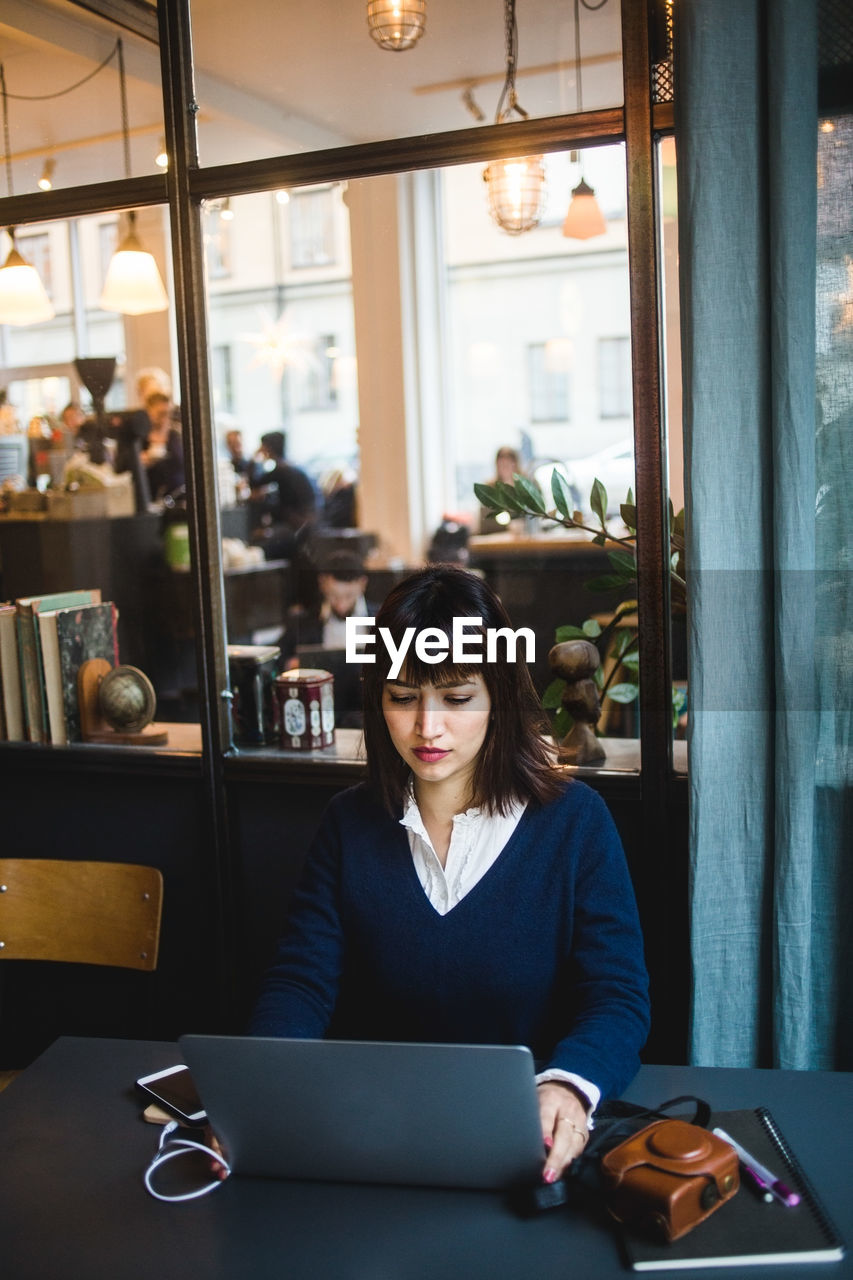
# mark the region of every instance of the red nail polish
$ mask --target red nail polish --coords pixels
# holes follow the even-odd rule
[[[543,1175],[543,1181],[548,1184],[551,1184],[557,1180],[557,1171],[551,1168],[549,1168],[544,1170]]]
[[[549,1136],[545,1135],[543,1139],[544,1145],[546,1150],[550,1151],[553,1145],[553,1139]]]

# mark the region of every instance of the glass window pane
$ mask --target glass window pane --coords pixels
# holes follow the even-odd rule
[[[678,270],[678,217],[676,179],[676,155],[674,138],[663,138],[658,145],[658,174],[661,215],[659,230],[662,268],[662,339],[664,374],[663,403],[669,495],[676,521],[673,533],[673,552],[681,552],[673,573],[683,580],[685,573],[685,558],[683,550],[684,467],[682,413],[680,322]],[[687,761],[685,741],[689,711],[689,691],[687,685],[687,647],[684,593],[675,577],[671,584],[672,606],[672,654],[674,743],[674,765],[676,772],[686,772]]]
[[[0,419],[0,438],[26,441],[24,475],[1,491],[7,514],[0,524],[3,598],[94,588],[116,605],[119,660],[143,670],[155,686],[158,721],[198,721],[195,639],[187,574],[186,514],[179,393],[175,377],[175,324],[167,291],[165,309],[136,315],[102,309],[100,300],[113,248],[128,226],[127,215],[109,211],[75,219],[19,227],[16,244],[41,275],[56,314],[50,319],[30,325],[0,324],[0,386],[5,394]],[[161,207],[138,210],[135,226],[143,248],[153,255],[163,286],[169,290],[171,251],[167,210]],[[0,233],[0,255],[8,252],[8,236]]]
[[[153,39],[147,39],[66,0],[4,0],[0,22],[0,41],[6,86],[13,193],[18,195],[159,172],[154,159],[161,150],[164,131],[159,52],[154,21],[151,26]],[[122,42],[126,86],[129,174],[126,165],[118,41]]]
[[[211,389],[219,468],[219,496],[224,543],[224,565],[229,644],[238,645],[279,641],[290,605],[310,605],[316,596],[316,576],[310,570],[326,536],[333,542],[338,529],[355,525],[355,514],[343,501],[343,489],[351,493],[358,474],[358,392],[348,212],[343,185],[276,192],[253,193],[207,204],[204,209]]]
[[[200,155],[206,165],[466,128],[495,120],[506,72],[504,6],[491,0],[426,0],[425,32],[413,47],[400,51],[382,49],[369,34],[366,0],[344,5],[338,0],[313,0],[310,5],[284,5],[268,0],[243,7],[236,22],[233,5],[220,0],[192,0],[192,13],[199,110]],[[542,0],[534,5],[520,0],[517,7],[518,51],[516,90],[519,103],[532,119],[621,105],[622,97],[620,3],[616,0],[579,7],[581,73],[578,79],[573,9],[565,0]]]

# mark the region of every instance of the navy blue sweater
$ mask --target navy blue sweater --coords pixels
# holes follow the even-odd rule
[[[545,806],[529,805],[496,862],[446,916],[433,909],[416,875],[405,829],[381,808],[364,783],[333,798],[311,848],[276,962],[267,977],[249,1029],[255,1035],[400,1041],[527,1044],[540,1067],[561,1067],[597,1084],[604,1096],[620,1094],[635,1074],[648,1029],[647,977],[635,900],[618,834],[602,799],[582,783],[572,780],[558,799]]]

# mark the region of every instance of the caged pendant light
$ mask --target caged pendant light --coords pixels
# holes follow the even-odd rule
[[[37,323],[51,319],[55,313],[53,306],[36,269],[22,257],[15,246],[14,227],[9,227],[7,231],[11,241],[11,248],[0,270],[0,323],[21,326]],[[14,194],[8,114],[8,105],[4,69],[0,63],[0,91],[2,98],[7,191],[9,197]]]
[[[102,309],[130,315],[147,314],[168,309],[168,299],[154,256],[144,248],[135,231],[136,212],[131,210],[128,214],[128,230],[111,258],[99,304]],[[126,82],[122,40],[117,41],[121,103],[125,177],[131,177],[130,148]]]
[[[490,212],[496,223],[509,234],[518,235],[536,226],[541,219],[544,204],[545,186],[545,173],[543,156],[538,155],[491,161],[482,174],[487,187]],[[505,0],[506,75],[496,113],[496,124],[504,123],[514,112],[524,119],[528,114],[518,103],[515,87],[517,65],[518,39],[514,0]]]
[[[410,48],[425,34],[426,0],[367,0],[367,19],[370,35],[381,48],[396,51],[402,51]]]

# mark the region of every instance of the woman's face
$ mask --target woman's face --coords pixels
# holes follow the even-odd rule
[[[462,678],[460,683],[420,686],[407,683],[403,675],[396,680],[386,681],[383,691],[383,713],[394,747],[420,783],[431,784],[453,782],[467,789],[473,776],[477,758],[485,740],[491,711],[491,700],[482,675],[476,674]]]

